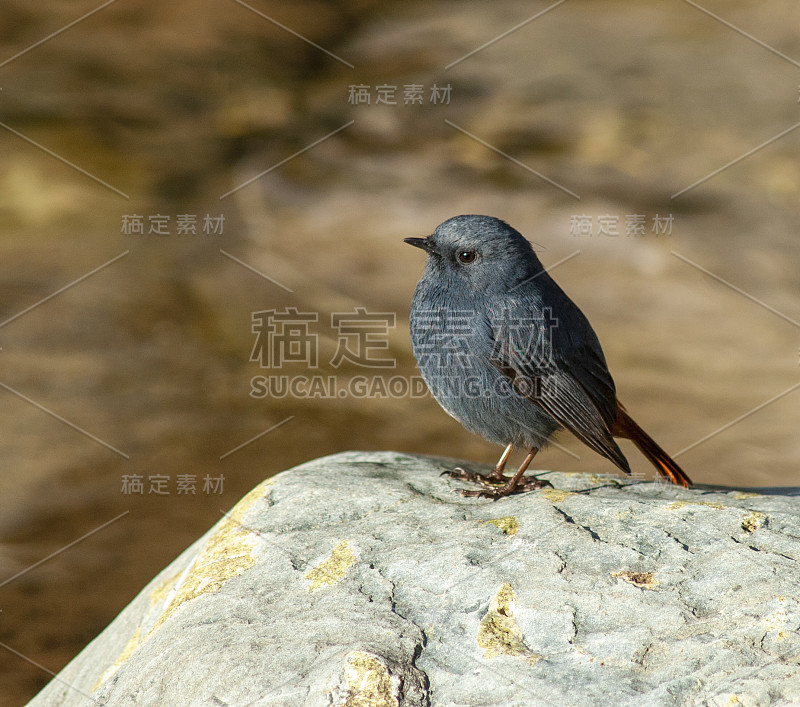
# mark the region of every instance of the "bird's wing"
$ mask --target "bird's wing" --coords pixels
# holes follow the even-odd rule
[[[571,355],[566,355],[562,352],[557,354],[561,369],[569,371],[590,397],[598,409],[608,427],[612,426],[617,414],[616,390],[598,343],[595,347],[594,342],[585,342],[570,349]]]
[[[610,460],[626,473],[630,473],[630,466],[612,436],[611,428],[617,413],[614,384],[593,333],[588,337],[583,337],[578,345],[567,345],[565,338],[574,336],[574,331],[551,329],[549,335],[529,337],[528,342],[497,332],[499,336],[491,361],[521,395],[542,408],[589,447]]]

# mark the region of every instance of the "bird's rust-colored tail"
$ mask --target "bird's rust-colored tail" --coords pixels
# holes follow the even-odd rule
[[[611,430],[615,437],[630,439],[643,454],[655,467],[661,475],[667,478],[674,484],[689,488],[692,482],[682,469],[628,414],[622,405],[618,400],[618,413]]]

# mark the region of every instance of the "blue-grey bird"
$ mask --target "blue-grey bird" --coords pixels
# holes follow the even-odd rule
[[[410,326],[413,351],[426,384],[443,409],[467,429],[506,448],[491,473],[484,475],[456,469],[447,473],[452,477],[482,484],[481,490],[461,491],[462,495],[496,498],[550,484],[535,477],[522,477],[535,455],[559,429],[566,429],[629,475],[630,467],[614,438],[629,438],[656,468],[672,482],[688,488],[691,481],[673,459],[631,418],[619,400],[597,336],[583,313],[546,272],[529,242],[517,231],[498,218],[464,214],[445,221],[427,238],[405,238],[405,242],[427,252],[424,272],[416,288],[411,307]],[[503,475],[506,463],[515,446],[529,451],[513,476]]]

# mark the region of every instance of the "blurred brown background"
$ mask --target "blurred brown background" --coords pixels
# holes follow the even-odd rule
[[[430,398],[255,399],[249,381],[256,375],[305,373],[296,363],[271,372],[250,361],[252,312],[291,307],[318,314],[319,372],[339,377],[416,374],[407,334],[408,308],[423,256],[400,242],[462,212],[503,217],[534,242],[546,266],[565,259],[553,275],[593,321],[626,407],[668,450],[680,454],[680,462],[696,482],[740,486],[798,485],[800,324],[798,236],[800,221],[800,120],[800,7],[793,1],[704,3],[722,22],[687,2],[567,1],[460,62],[469,53],[546,9],[550,4],[503,0],[492,2],[387,3],[376,0],[282,3],[271,0],[180,0],[162,5],[135,0],[113,2],[48,40],[35,44],[100,6],[83,0],[37,3],[9,0],[0,7],[0,406],[3,473],[0,484],[0,694],[7,705],[25,702],[114,617],[148,580],[263,478],[313,457],[349,449],[398,449],[493,462],[499,450],[460,429]],[[385,338],[398,367],[382,372],[329,364],[338,344],[329,316],[358,308],[396,314],[396,326]],[[564,434],[558,441],[581,459],[552,447],[536,459],[538,468],[614,473],[613,466]],[[125,235],[124,218],[170,216],[167,235]],[[786,134],[677,197],[670,197],[787,130]],[[179,214],[197,215],[197,235],[177,235]],[[114,262],[17,318],[25,309],[126,252]],[[197,475],[196,494],[177,494],[178,474]],[[204,215],[224,216],[223,233],[202,234]],[[341,131],[223,198],[231,191],[341,127]],[[122,493],[125,475],[143,476],[143,495]],[[149,494],[149,475],[168,476],[167,495]],[[204,493],[204,476],[225,477],[222,494]],[[378,86],[395,86],[394,105],[377,105]],[[645,235],[625,235],[631,215],[644,216]],[[353,105],[350,86],[365,86],[371,104]],[[422,103],[404,103],[405,86],[422,86]],[[450,87],[449,103],[431,102],[433,86]],[[652,233],[654,221],[671,217],[671,234]],[[231,450],[290,417],[289,421],[227,456]],[[629,454],[636,471],[652,474],[638,454]],[[534,170],[579,196],[580,200],[535,175]],[[614,222],[619,236],[597,233]]]

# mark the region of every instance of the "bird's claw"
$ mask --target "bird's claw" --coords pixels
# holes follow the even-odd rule
[[[488,488],[477,490],[466,490],[462,489],[456,491],[463,497],[467,497],[488,498],[496,500],[505,496],[517,494],[546,487],[552,487],[551,482],[534,479],[530,482],[519,485],[512,489],[508,489],[504,486],[499,488]]]
[[[479,484],[484,488],[473,490],[455,490],[463,497],[472,497],[497,499],[505,496],[553,486],[550,482],[533,476],[529,477],[523,477],[524,481],[520,480],[514,488],[508,488],[511,478],[496,473],[492,475],[486,475],[468,471],[460,467],[456,467],[452,470],[443,471],[441,475],[447,475],[449,478]]]
[[[515,492],[522,492],[544,488],[554,488],[551,482],[547,480],[536,478],[538,477],[528,477],[526,481],[517,485]]]
[[[472,472],[457,466],[455,469],[443,471],[441,475],[447,475],[449,478],[474,483],[478,483],[490,489],[494,489],[507,483],[510,479],[503,476],[498,477],[489,475],[480,474],[476,472]]]

